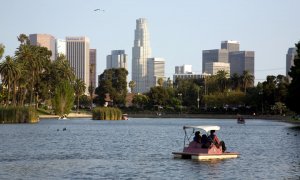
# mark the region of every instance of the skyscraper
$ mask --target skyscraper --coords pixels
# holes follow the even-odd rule
[[[221,44],[221,49],[227,49],[229,53],[230,52],[238,51],[240,50],[239,47],[240,46],[238,41],[226,40],[228,41],[222,41]]]
[[[97,62],[96,49],[90,49],[90,82],[89,86],[91,86],[92,85],[94,89],[97,87],[96,82],[96,67],[97,63],[95,62]]]
[[[297,48],[289,48],[287,53],[286,56],[286,75],[288,78],[289,82],[291,82],[291,78],[288,74],[290,71],[290,69],[293,65],[294,67],[294,59],[297,54],[296,49]]]
[[[50,59],[53,60],[55,59],[55,52],[56,54],[55,45],[55,39],[52,35],[48,34],[30,34],[29,36],[30,44],[33,45],[38,46],[45,47],[52,52],[52,55]]]
[[[206,63],[206,73],[213,75],[215,75],[219,72],[217,71],[222,71],[220,70],[227,72],[228,74],[228,79],[230,75],[230,65],[229,63],[219,62],[208,62],[210,63]]]
[[[149,58],[148,61],[147,69],[148,79],[148,86],[147,91],[149,91],[151,87],[157,86],[158,84],[157,82],[159,78],[163,78],[164,81],[165,77],[165,60],[162,58]]]
[[[123,68],[127,69],[127,59],[128,57],[126,53],[125,55],[125,50],[113,50],[111,53],[111,55],[108,55],[106,59],[106,67],[107,69],[118,68]]]
[[[74,69],[76,77],[84,81],[85,85],[88,87],[90,83],[90,58],[89,53],[90,55],[90,51],[89,44],[90,46],[89,39],[86,37],[66,37],[66,56],[69,62],[71,67]],[[85,94],[88,94],[88,88],[87,88],[86,89]]]
[[[215,49],[211,50],[203,50],[202,53],[202,73],[208,73],[206,67],[206,63],[217,62],[221,62],[228,63],[228,50],[226,49]]]
[[[66,40],[62,39],[56,39],[55,46],[55,56],[58,57],[59,55],[63,55],[66,56]]]
[[[147,20],[143,18],[141,18],[136,20],[136,25],[134,41],[134,45],[132,49],[132,80],[136,83],[136,87],[134,88],[134,92],[137,93],[143,93],[147,91],[147,62],[149,57],[150,59],[151,55],[151,51],[149,39],[149,34],[147,24]]]
[[[243,75],[243,71],[247,71],[254,76],[254,59],[255,54],[254,51],[239,51],[235,52],[230,52],[229,55],[230,71],[230,75],[232,75],[235,73],[239,75],[239,76]]]
[[[192,73],[192,65],[184,65],[180,66],[175,66],[175,74],[179,74]]]

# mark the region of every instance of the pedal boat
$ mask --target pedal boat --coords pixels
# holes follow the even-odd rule
[[[222,148],[221,146],[217,147],[217,146],[213,144],[208,148],[202,148],[202,144],[192,141],[189,140],[193,138],[193,137],[195,130],[199,130],[203,135],[203,130],[207,135],[207,137],[210,130],[220,130],[220,126],[184,126],[183,129],[185,133],[184,143],[184,147],[182,152],[171,152],[174,156],[174,158],[188,159],[199,160],[209,160],[220,159],[237,158],[240,154],[236,152],[222,152]],[[192,129],[192,131],[191,135],[188,135],[187,131],[188,129]]]

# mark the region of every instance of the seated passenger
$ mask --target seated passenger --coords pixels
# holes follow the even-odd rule
[[[198,142],[196,143],[201,143],[201,138],[200,131],[196,131],[195,134],[194,139],[193,137],[193,141]]]
[[[210,145],[210,143],[206,134],[203,134],[201,139],[202,147],[203,148],[208,148]]]
[[[209,138],[213,144],[214,144],[219,148],[221,145],[222,147],[222,151],[225,152],[226,148],[224,141],[220,141],[216,135],[214,134],[215,132],[215,130],[211,130],[210,133]]]

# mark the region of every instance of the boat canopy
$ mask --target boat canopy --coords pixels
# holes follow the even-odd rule
[[[203,126],[183,126],[183,128],[184,130],[190,128],[197,129],[201,129],[207,132],[211,131],[212,130],[220,130],[220,127],[218,126],[205,125]]]

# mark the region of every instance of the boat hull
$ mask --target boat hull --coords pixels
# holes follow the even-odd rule
[[[174,153],[174,158],[186,159],[201,160],[205,160],[222,159],[236,158],[240,155],[238,153],[232,152],[225,152],[221,154],[211,154],[199,153],[195,153],[177,152],[172,152],[173,155]]]

